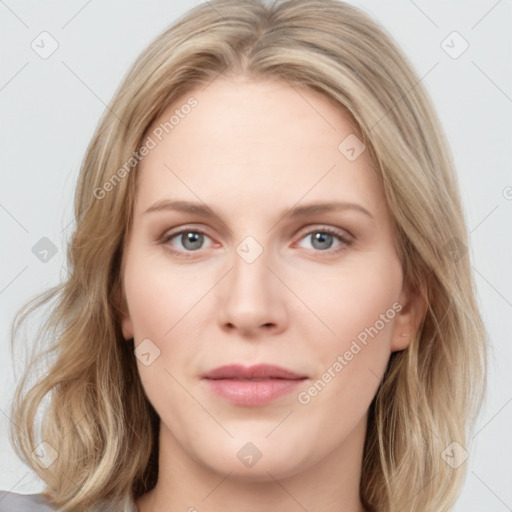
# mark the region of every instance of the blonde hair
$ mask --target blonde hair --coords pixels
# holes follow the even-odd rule
[[[258,80],[282,79],[294,86],[319,92],[339,106],[356,126],[382,183],[397,235],[397,246],[407,286],[426,301],[424,320],[407,349],[392,354],[384,379],[370,407],[360,489],[361,501],[368,511],[448,511],[455,501],[465,476],[464,465],[456,469],[442,459],[443,451],[454,441],[467,448],[468,435],[482,401],[486,363],[485,350],[486,333],[479,313],[469,259],[467,232],[450,152],[428,95],[408,60],[384,29],[361,10],[336,0],[279,1],[270,6],[258,0],[212,0],[193,9],[162,34],[140,56],[123,81],[100,122],[83,162],[75,199],[76,227],[68,248],[68,280],[28,305],[15,322],[14,334],[30,313],[46,303],[52,310],[41,333],[51,340],[49,348],[32,359],[16,390],[11,410],[11,438],[17,453],[42,478],[55,506],[67,511],[81,512],[108,502],[101,510],[113,510],[152,489],[157,481],[159,417],[145,395],[139,379],[132,344],[123,339],[119,324],[120,267],[124,237],[130,226],[138,166],[125,167],[144,142],[149,127],[173,101],[183,97],[196,86],[207,84],[220,75]],[[56,449],[59,457],[47,468],[40,467],[30,455],[41,439]],[[49,359],[53,361],[46,374],[26,390],[28,380],[37,363]],[[40,431],[36,427],[37,409],[49,397]]]

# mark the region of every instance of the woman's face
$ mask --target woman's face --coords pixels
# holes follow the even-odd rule
[[[343,112],[321,95],[290,87],[284,82],[237,82],[219,78],[204,89],[196,89],[173,104],[148,132],[154,143],[139,167],[133,223],[125,245],[122,273],[127,307],[122,322],[124,336],[135,340],[138,369],[144,390],[161,419],[161,447],[176,460],[243,479],[291,476],[326,461],[353,460],[360,464],[367,411],[379,385],[391,352],[407,347],[411,325],[400,262],[394,247],[391,221],[379,182],[371,169],[369,157]],[[268,368],[260,373],[230,373],[222,369],[206,378],[207,373],[226,365],[275,365],[294,373],[289,375]]]

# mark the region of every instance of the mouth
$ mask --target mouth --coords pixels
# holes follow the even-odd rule
[[[239,365],[228,365],[217,368],[201,376],[210,391],[231,403],[247,407],[261,406],[270,403],[291,392],[305,380],[308,376],[274,365],[261,364],[249,367]]]

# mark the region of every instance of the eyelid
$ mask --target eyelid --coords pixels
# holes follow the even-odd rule
[[[316,224],[318,225],[310,225],[304,228],[295,236],[299,237],[298,242],[315,233],[328,233],[338,238],[341,246],[346,246],[338,249],[329,249],[324,251],[316,250],[312,251],[319,254],[325,253],[325,255],[335,255],[340,252],[348,246],[352,244],[355,238],[350,232],[344,229],[326,225]],[[199,233],[213,240],[206,230],[201,227],[196,227],[192,225],[184,225],[166,231],[159,237],[158,242],[163,244],[167,243],[174,238],[187,232]],[[186,257],[193,257],[194,253],[198,253],[202,250],[192,251],[184,251],[168,248],[172,253]]]
[[[308,234],[325,231],[344,238],[348,235],[348,238],[353,239],[355,238],[349,230],[328,225],[316,224],[312,224],[300,230],[295,236],[299,236],[302,232],[302,237]],[[176,228],[172,228],[165,231],[159,238],[159,240],[171,238],[188,230],[188,231],[200,233],[212,238],[203,227],[197,227],[193,225],[184,225]]]
[[[355,237],[348,230],[333,226],[325,224],[326,225],[318,224],[312,224],[301,230],[299,232],[296,236],[301,236],[301,240],[305,236],[317,232],[327,232],[331,234],[335,235],[347,241],[352,241]]]
[[[338,239],[339,244],[336,247],[325,250],[303,249],[309,253],[311,253],[315,256],[320,255],[324,258],[330,258],[337,257],[353,244],[355,240],[355,237],[347,231],[340,228],[329,226],[315,225],[317,226],[309,226],[305,231],[301,231],[298,237],[296,244],[299,244],[308,237],[315,233],[326,233],[331,235]]]
[[[214,239],[206,232],[208,231],[201,227],[196,227],[192,225],[184,225],[176,228],[168,229],[158,238],[158,242],[164,243],[176,237],[177,236],[187,232],[190,232],[202,234],[212,240]]]

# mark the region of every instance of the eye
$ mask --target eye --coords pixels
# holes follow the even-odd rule
[[[312,248],[321,252],[329,252],[336,253],[344,249],[352,243],[348,236],[337,230],[326,227],[312,231],[311,231],[304,236],[301,240],[310,240]],[[334,245],[335,249],[332,249],[333,245],[337,240],[337,245]]]
[[[212,240],[203,232],[196,229],[185,228],[173,233],[165,234],[164,235],[161,240],[162,243],[168,245],[170,250],[175,253],[184,253],[197,251],[203,248],[203,246],[205,239]]]
[[[186,257],[192,257],[193,253],[205,248],[204,244],[207,239],[212,243],[212,239],[201,230],[190,228],[183,228],[178,231],[166,233],[161,237],[160,242],[166,246],[169,251],[179,256]],[[352,243],[351,238],[343,232],[329,227],[324,227],[307,232],[300,240],[310,240],[312,249],[318,252],[325,252],[335,254],[343,250]]]

